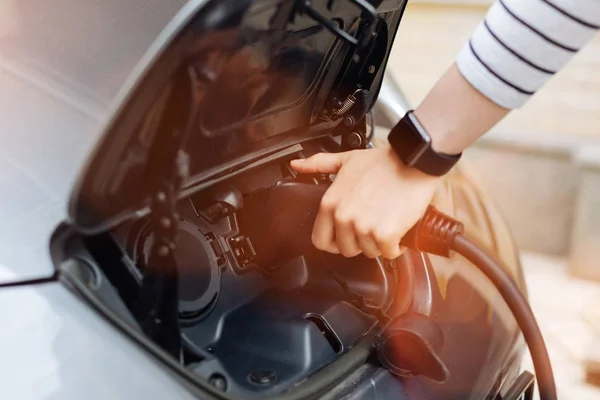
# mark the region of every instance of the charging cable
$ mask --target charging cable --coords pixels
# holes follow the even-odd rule
[[[528,302],[501,262],[463,235],[464,230],[463,224],[442,213],[433,206],[429,206],[424,216],[403,238],[401,244],[411,249],[449,258],[452,250],[463,256],[477,267],[488,277],[498,290],[515,318],[518,325],[522,332],[532,358],[540,396],[540,400],[557,400],[557,395],[552,368],[543,338],[535,318]]]

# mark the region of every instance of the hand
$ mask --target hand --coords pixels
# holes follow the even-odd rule
[[[312,242],[318,249],[352,258],[361,253],[370,258],[374,258],[381,255],[388,259],[395,259],[403,253],[399,244],[404,234],[422,217],[436,190],[439,179],[403,165],[391,148],[377,148],[335,154],[327,153],[317,154],[305,160],[293,160],[290,166],[299,173],[312,173],[337,174],[332,184],[323,197],[315,222],[312,235]]]

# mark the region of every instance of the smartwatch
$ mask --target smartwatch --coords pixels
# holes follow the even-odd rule
[[[415,168],[429,175],[436,176],[441,176],[446,174],[458,161],[463,153],[452,155],[437,152],[432,149],[432,142],[431,138],[414,114],[412,109],[406,113],[406,114],[390,132],[388,138],[389,143],[402,162],[408,167]]]

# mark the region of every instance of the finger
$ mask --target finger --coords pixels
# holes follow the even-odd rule
[[[386,233],[384,230],[383,232],[375,233],[375,239],[377,246],[381,253],[384,258],[391,260],[398,258],[402,254],[402,250],[400,244],[399,244],[401,237],[392,233]]]
[[[384,243],[379,246],[379,248],[383,257],[389,260],[393,260],[401,256],[403,252],[402,248],[399,244],[389,243]]]
[[[338,172],[343,163],[346,153],[318,153],[306,159],[291,160],[291,167],[296,171],[300,173],[311,173],[334,174]]]
[[[334,212],[332,206],[323,206],[323,201],[314,223],[312,235],[312,242],[315,247],[320,250],[335,254],[339,254],[339,250],[335,242],[334,217],[333,219]]]
[[[361,253],[361,250],[358,243],[352,221],[344,217],[341,218],[336,215],[335,222],[335,240],[340,253],[341,254],[346,257],[354,257]]]
[[[366,257],[371,258],[375,258],[381,255],[381,252],[378,247],[377,243],[373,237],[370,232],[362,232],[362,233],[357,230],[357,240],[360,248],[362,252]]]

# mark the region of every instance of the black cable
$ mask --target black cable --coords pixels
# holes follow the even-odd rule
[[[498,290],[514,316],[523,334],[532,358],[541,400],[557,400],[557,395],[552,368],[544,341],[536,320],[528,302],[511,277],[507,273],[502,264],[473,242],[463,235],[457,235],[454,239],[452,249],[474,264],[489,278]]]
[[[552,368],[544,341],[533,313],[525,297],[500,261],[493,257],[480,247],[463,235],[463,224],[442,213],[430,205],[423,217],[404,237],[401,244],[412,249],[446,257],[450,257],[451,250],[456,251],[476,266],[488,277],[498,290],[514,316],[517,323],[522,332],[530,352],[533,362],[541,400],[557,400],[557,395]]]

